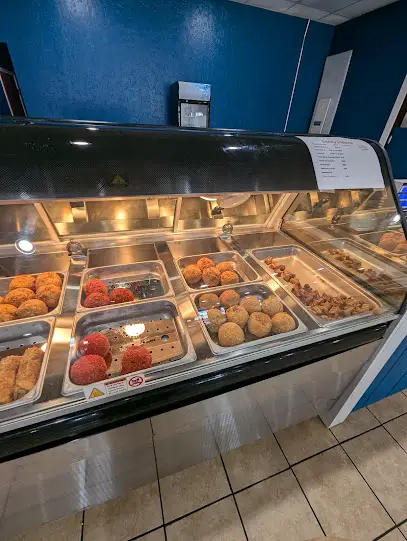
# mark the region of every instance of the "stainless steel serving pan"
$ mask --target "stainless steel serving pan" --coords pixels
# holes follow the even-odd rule
[[[360,234],[358,237],[361,241],[365,242],[371,245],[373,250],[393,260],[398,260],[403,256],[407,256],[407,251],[403,253],[394,253],[384,249],[379,246],[380,241],[382,236],[386,233],[391,233],[396,231],[393,230],[386,230],[382,231],[377,231],[373,233]]]
[[[14,320],[8,322],[4,322],[0,323],[0,327],[6,326],[14,324],[21,322],[42,319],[57,315],[61,312],[63,300],[64,299],[66,283],[66,272],[56,272],[61,277],[62,281],[62,288],[61,293],[57,307],[52,310],[48,312],[48,314],[30,317],[31,318],[22,318]],[[0,296],[5,297],[9,291],[8,287],[14,276],[9,277],[0,278]],[[35,274],[31,274],[31,276],[37,277],[40,273]]]
[[[407,275],[399,264],[385,260],[380,259],[379,255],[360,244],[350,239],[333,239],[329,241],[321,241],[310,243],[310,247],[330,262],[330,263],[355,279],[361,284],[375,294],[383,297],[390,303],[399,306],[404,297],[407,290]],[[361,271],[349,267],[341,264],[340,261],[330,258],[326,252],[330,249],[336,249],[342,250],[361,261]],[[370,269],[381,274],[386,273],[389,276],[383,288],[377,287],[372,283],[368,281],[364,271]],[[400,289],[400,293],[391,293],[398,289]],[[388,288],[386,293],[385,287]]]
[[[213,291],[214,287],[209,287],[202,282],[198,283],[195,287],[189,286],[183,276],[183,271],[188,265],[195,264],[201,257],[208,257],[216,264],[227,261],[231,261],[240,279],[240,283],[244,283],[260,281],[260,277],[256,271],[251,266],[240,254],[234,251],[223,251],[225,252],[208,253],[183,257],[176,260],[175,263],[179,271],[186,288],[190,292],[195,292],[205,290]]]
[[[203,310],[199,308],[199,297],[204,293],[195,293],[197,294],[191,295],[201,326],[212,352],[216,355],[223,354],[244,348],[280,340],[308,331],[305,325],[290,309],[281,299],[278,300],[283,304],[284,310],[296,321],[296,326],[295,330],[284,333],[277,334],[262,338],[257,338],[253,336],[245,329],[245,343],[232,347],[224,347],[219,344],[216,334],[210,333],[207,327],[208,323],[207,310]],[[261,301],[273,296],[278,298],[266,284],[260,283],[248,284],[224,287],[213,289],[210,292],[219,295],[224,291],[234,289],[242,298],[247,295],[256,296]],[[225,309],[221,308],[222,312]]]
[[[0,329],[0,357],[1,359],[10,355],[23,355],[24,351],[31,346],[44,347],[45,351],[38,379],[36,384],[33,389],[21,398],[14,401],[8,404],[0,405],[0,411],[7,410],[34,403],[40,396],[42,391],[49,355],[54,324],[54,318],[44,319],[10,325]]]
[[[364,314],[342,318],[334,321],[326,320],[313,313],[305,304],[292,293],[292,284],[277,276],[264,262],[266,258],[272,257],[298,277],[302,285],[307,283],[312,287],[318,289],[321,293],[351,296],[370,305],[379,312],[383,310],[382,304],[377,299],[349,281],[339,273],[336,269],[307,250],[301,247],[293,245],[255,249],[251,251],[253,257],[263,268],[271,276],[295,299],[315,322],[321,327],[339,325],[344,321],[356,320],[372,316],[369,314]]]
[[[155,364],[151,368],[141,371],[145,374],[149,374],[172,367],[185,364],[196,360],[196,354],[182,318],[175,303],[168,299],[141,302],[136,304],[118,305],[86,312],[76,316],[74,323],[70,349],[64,377],[62,394],[68,396],[82,391],[82,387],[75,384],[70,380],[70,367],[78,357],[78,344],[83,337],[94,332],[106,333],[116,329],[123,334],[124,327],[128,325],[140,324],[160,320],[164,322],[172,321],[179,340],[179,353],[174,360],[169,359]],[[164,329],[162,339],[162,348],[171,347]],[[129,340],[127,345],[133,342],[137,344],[134,337]]]
[[[125,287],[133,290],[133,282],[152,281],[150,288],[152,297],[146,298],[137,298],[133,301],[119,304],[122,306],[142,302],[155,298],[175,296],[167,273],[164,265],[159,260],[129,264],[92,268],[85,271],[82,276],[80,290],[80,294],[78,298],[77,311],[80,312],[87,310],[95,310],[95,308],[87,308],[82,305],[85,298],[84,288],[89,280],[93,278],[99,279],[105,283],[109,291],[115,287]]]

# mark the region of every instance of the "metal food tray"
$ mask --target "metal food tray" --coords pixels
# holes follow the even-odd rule
[[[245,338],[245,342],[237,346],[226,347],[220,346],[214,333],[210,333],[207,327],[207,310],[201,310],[199,307],[199,297],[204,293],[197,293],[191,296],[195,309],[199,316],[199,321],[205,336],[212,352],[217,355],[226,353],[255,345],[259,345],[279,340],[306,332],[309,330],[305,325],[279,297],[266,285],[261,283],[250,284],[222,287],[210,291],[218,295],[224,291],[233,289],[242,297],[249,295],[254,295],[261,301],[272,296],[277,297],[283,305],[284,309],[295,321],[297,326],[295,330],[283,333],[268,336],[264,338],[257,338],[251,335],[247,329],[244,330]],[[226,310],[220,307],[222,311]]]
[[[62,278],[62,284],[61,293],[57,307],[45,314],[37,316],[33,316],[29,318],[21,318],[10,321],[0,323],[0,327],[11,325],[21,322],[41,319],[45,319],[49,316],[53,316],[58,315],[61,311],[65,292],[66,282],[66,272],[56,272]],[[5,297],[9,291],[8,286],[15,276],[0,278],[0,296]],[[29,274],[32,276],[37,277],[40,273],[35,274]]]
[[[87,310],[95,310],[96,308],[85,308],[82,303],[85,298],[84,288],[87,282],[93,278],[99,279],[105,283],[109,291],[117,287],[123,287],[131,290],[135,295],[137,294],[135,282],[149,282],[152,290],[156,289],[156,294],[151,297],[141,298],[137,298],[133,301],[117,304],[114,306],[123,306],[163,297],[175,296],[167,273],[164,265],[159,261],[148,261],[130,264],[91,268],[83,272],[77,306],[77,311],[80,312]]]
[[[35,345],[40,347],[46,344],[46,347],[38,379],[35,387],[23,397],[8,404],[0,405],[0,411],[7,410],[34,403],[40,397],[42,390],[49,356],[52,334],[55,320],[51,318],[21,323],[17,323],[12,326],[4,327],[0,329],[0,358],[2,359],[10,355],[22,355],[27,348]]]
[[[329,241],[319,241],[310,243],[310,247],[316,250],[323,257],[333,265],[338,268],[343,272],[353,277],[364,286],[377,294],[385,297],[388,302],[398,304],[393,298],[397,294],[387,293],[364,278],[364,273],[358,272],[330,258],[329,255],[325,255],[324,252],[330,249],[341,249],[360,260],[364,269],[371,269],[379,273],[386,273],[389,277],[389,284],[393,281],[395,285],[399,285],[402,290],[399,294],[403,299],[407,290],[407,276],[397,263],[387,263],[377,258],[376,252],[371,252],[361,244],[349,239],[333,239]]]
[[[195,292],[200,290],[211,291],[216,288],[228,286],[221,286],[209,287],[201,281],[196,287],[189,286],[186,281],[183,275],[183,269],[189,265],[194,264],[202,257],[208,257],[216,264],[227,261],[231,261],[234,265],[235,271],[239,276],[241,283],[253,282],[260,281],[260,277],[256,271],[251,266],[240,254],[234,251],[226,251],[224,252],[208,253],[178,258],[175,262],[186,288],[190,292]]]
[[[276,282],[286,290],[320,327],[339,325],[344,321],[348,322],[371,316],[373,314],[364,314],[346,317],[336,320],[326,320],[316,315],[297,297],[292,292],[292,285],[279,278],[264,262],[266,258],[273,257],[298,277],[302,285],[307,283],[316,288],[322,293],[351,296],[372,306],[376,309],[382,311],[384,307],[372,295],[346,280],[335,268],[303,248],[293,245],[255,249],[251,251],[253,257]]]
[[[407,255],[407,252],[401,253],[394,253],[384,249],[379,246],[380,241],[382,236],[386,233],[394,233],[394,230],[386,230],[382,231],[379,231],[372,233],[361,234],[358,236],[361,240],[370,244],[371,245],[375,245],[373,249],[379,253],[384,255],[392,259],[392,260],[400,258]]]
[[[94,332],[100,332],[107,335],[110,341],[117,341],[118,347],[112,346],[112,354],[124,345],[139,345],[139,338],[129,336],[123,328],[127,325],[133,325],[139,323],[143,323],[163,321],[156,326],[162,341],[153,347],[159,348],[160,354],[166,350],[174,350],[179,352],[172,361],[169,357],[148,369],[142,370],[144,374],[148,374],[188,363],[196,360],[196,354],[182,318],[176,305],[169,299],[160,299],[135,304],[121,305],[116,305],[109,307],[95,310],[77,315],[74,322],[72,338],[64,378],[62,393],[65,397],[82,391],[82,387],[70,381],[70,367],[78,357],[78,344],[83,337]],[[178,340],[171,340],[171,332],[175,333]],[[150,347],[142,340],[140,344],[152,349],[150,341]],[[120,374],[115,374],[103,381],[107,381]],[[110,371],[114,371],[115,355],[113,357],[114,361]],[[153,364],[155,356],[153,352]],[[169,321],[174,322],[169,325]]]

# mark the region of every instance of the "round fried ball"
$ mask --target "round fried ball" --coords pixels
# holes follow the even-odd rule
[[[261,304],[262,311],[271,317],[278,313],[283,312],[284,308],[282,303],[277,297],[271,296],[263,301]]]
[[[35,291],[36,281],[35,277],[31,275],[19,275],[17,276],[16,276],[10,281],[9,286],[9,290],[11,290],[19,288],[27,288],[31,289]]]
[[[222,311],[217,308],[212,308],[208,310],[207,314],[208,322],[207,326],[209,331],[212,332],[218,332],[220,326],[227,322],[226,315]]]
[[[393,253],[400,254],[407,252],[407,243],[406,241],[400,242],[402,243],[397,244],[393,250]]]
[[[198,301],[199,307],[202,310],[208,310],[217,306],[219,306],[220,303],[219,298],[216,294],[212,293],[205,293],[200,296]]]
[[[216,265],[216,267],[220,272],[221,274],[227,271],[231,271],[234,272],[234,266],[233,262],[229,261],[223,261],[225,262],[220,262],[220,263]]]
[[[98,355],[85,355],[77,360],[75,362],[72,366],[70,372],[70,377],[73,383],[77,385],[86,385],[100,381],[106,378],[106,373],[107,367],[105,359]]]
[[[258,338],[263,338],[267,336],[271,333],[272,328],[272,324],[271,319],[267,314],[260,312],[253,312],[250,316],[248,322],[248,328],[250,333]]]
[[[98,279],[94,278],[93,278],[89,280],[88,281],[84,287],[85,295],[88,296],[94,293],[99,293],[105,295],[107,295],[108,292],[106,284],[102,281]]]
[[[227,309],[228,308],[235,305],[239,304],[240,300],[240,296],[236,291],[232,290],[227,290],[223,292],[222,292],[220,296],[219,295],[219,300],[222,306]]]
[[[115,304],[118,304],[126,302],[131,302],[135,299],[134,295],[131,290],[130,290],[126,288],[120,288],[120,287],[112,290],[109,295],[110,301]]]
[[[109,341],[106,336],[100,333],[93,333],[86,336],[79,342],[78,349],[81,354],[84,355],[90,354],[99,355],[105,358],[110,350],[110,345]]]
[[[285,312],[281,312],[283,313],[278,313],[273,316],[271,320],[272,324],[272,328],[273,334],[283,333],[295,330],[296,326],[295,320],[293,319],[291,315]]]
[[[247,310],[248,313],[251,314],[255,312],[261,312],[261,304],[259,300],[256,296],[252,295],[248,295],[250,296],[246,296],[241,300],[240,305]]]
[[[17,311],[16,318],[25,318],[37,316],[44,315],[48,313],[48,308],[45,303],[41,300],[37,299],[33,299],[24,302],[20,305]]]
[[[239,277],[237,273],[233,271],[226,271],[221,274],[221,285],[227,285],[239,283]]]
[[[11,290],[6,296],[5,299],[5,303],[14,305],[17,309],[23,302],[35,298],[35,294],[32,289],[26,288],[19,288]]]
[[[220,327],[218,335],[219,342],[222,347],[230,347],[239,345],[244,342],[244,334],[242,328],[234,322],[227,322]]]
[[[37,289],[45,285],[52,285],[50,284],[57,286],[61,288],[62,286],[62,280],[58,273],[54,272],[46,272],[38,275],[36,281],[36,287]]]
[[[121,374],[127,374],[152,367],[152,358],[150,353],[148,349],[143,346],[134,346],[132,345],[127,347],[123,354],[122,359],[122,365]]]
[[[202,275],[201,271],[197,265],[189,265],[183,269],[183,275],[188,285],[192,286],[201,281]]]
[[[245,326],[248,320],[249,316],[248,312],[241,306],[236,305],[229,308],[226,312],[226,316],[228,320],[228,321],[233,322],[237,324],[242,328]]]
[[[110,300],[108,296],[104,294],[100,293],[93,293],[86,297],[86,298],[83,303],[83,306],[87,308],[93,308],[98,307],[105,306],[110,304]]]
[[[198,266],[201,272],[206,268],[215,266],[214,262],[209,258],[207,257],[202,257],[197,261],[196,266]]]
[[[11,321],[15,319],[16,319],[17,309],[14,305],[8,304],[4,304],[0,305],[0,322],[4,322]]]
[[[214,267],[207,267],[203,270],[202,275],[202,279],[205,284],[210,287],[214,287],[220,284],[220,280],[221,276],[219,271]]]
[[[37,288],[36,295],[37,299],[41,300],[46,304],[48,308],[53,309],[57,306],[60,298],[61,292],[61,287],[52,284],[48,284]]]

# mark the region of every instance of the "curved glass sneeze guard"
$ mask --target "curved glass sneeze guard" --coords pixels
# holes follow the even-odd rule
[[[365,190],[337,190],[330,192],[304,192],[299,194],[285,214],[282,229],[364,288],[370,291],[394,309],[399,310],[407,291],[407,241],[400,223],[401,219],[389,190],[363,189]]]

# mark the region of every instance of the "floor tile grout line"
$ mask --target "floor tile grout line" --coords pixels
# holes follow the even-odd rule
[[[234,502],[237,511],[242,527],[246,540],[247,541],[249,541],[248,535],[241,515],[240,510],[237,503],[235,495],[233,491],[232,487],[222,455],[221,453],[220,455],[220,459],[222,463],[227,480]]]
[[[341,441],[337,438],[330,428],[329,429],[334,437],[335,437],[339,444],[342,444],[355,439],[356,438],[360,437],[360,436],[377,429],[378,427],[379,429],[381,425],[382,427],[382,422],[381,424],[378,420],[379,424],[377,426],[367,429],[362,432],[358,434],[345,439]]]
[[[398,441],[390,432],[385,426],[386,425],[382,425],[383,429],[387,432],[400,448],[407,454],[407,452],[404,448]]]
[[[393,531],[397,529],[399,529],[399,527],[403,525],[407,522],[407,518],[402,521],[398,523],[393,527],[387,530],[386,531],[375,538],[374,537],[373,541],[376,541],[383,538],[384,536]],[[401,530],[400,531],[401,535],[404,537],[405,537]]]
[[[341,444],[341,447],[343,451],[349,459],[366,484],[372,492],[377,500],[383,508],[387,514],[396,526],[396,522],[392,517],[389,512],[381,501],[376,494],[362,473],[349,455],[343,447]]]
[[[80,541],[83,541],[84,539],[84,532],[85,514],[85,509],[83,509],[82,512],[81,532]]]
[[[160,529],[164,529],[164,526],[162,525],[147,531],[134,537],[129,539],[128,541],[136,541],[144,537],[145,536],[150,535],[150,534],[160,530]]]
[[[234,494],[239,494],[244,491],[249,489],[263,482],[273,478],[282,473],[289,471],[292,468],[288,465],[287,467],[282,470],[279,471],[252,483],[242,488],[233,491]]]
[[[231,497],[233,493],[230,493],[217,499],[196,509],[178,517],[164,524],[165,528],[175,523],[196,513],[209,507],[226,499]]]
[[[400,418],[406,415],[407,415],[407,412],[404,413],[399,415],[398,415],[386,421],[382,422],[379,421],[381,425],[383,425]]]
[[[165,541],[167,541],[165,525],[165,523],[163,505],[161,492],[160,479],[159,475],[157,459],[155,445],[154,436],[154,432],[152,422],[150,417],[151,438],[152,440],[154,458],[155,464],[156,473],[158,488],[160,503],[162,520],[162,524],[164,527],[164,537]]]

